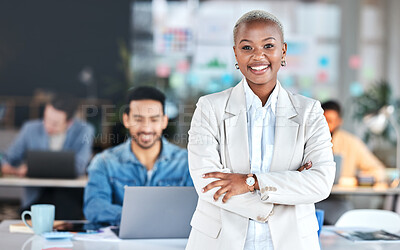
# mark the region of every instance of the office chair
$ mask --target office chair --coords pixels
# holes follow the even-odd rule
[[[372,209],[355,209],[345,212],[339,219],[334,226],[339,227],[356,227],[369,228],[379,230],[384,230],[391,233],[400,233],[400,215],[394,212],[386,210]]]

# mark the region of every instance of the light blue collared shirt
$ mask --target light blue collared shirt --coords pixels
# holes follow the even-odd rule
[[[244,81],[244,87],[246,102],[247,120],[249,144],[249,149],[251,172],[255,174],[260,173],[265,173],[269,172],[273,154],[275,133],[275,122],[276,118],[275,113],[279,90],[279,85],[277,84],[268,99],[265,105],[263,107],[260,99],[253,93],[245,79]],[[247,250],[273,250],[273,245],[270,231],[268,223],[260,223],[250,219],[246,241],[244,249]]]
[[[25,122],[17,137],[6,153],[3,163],[8,163],[14,166],[18,166],[25,161],[26,155],[29,150],[51,150],[50,143],[50,137],[46,131],[42,119]],[[77,175],[84,175],[86,172],[86,167],[92,155],[92,145],[94,137],[94,128],[89,124],[78,119],[74,119],[73,122],[66,132],[66,136],[61,150],[74,151],[75,153],[75,167]],[[25,187],[21,207],[25,208],[36,202],[42,192],[42,188],[34,187]]]

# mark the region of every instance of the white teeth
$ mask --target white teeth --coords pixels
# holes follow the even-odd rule
[[[143,140],[149,140],[150,139],[150,135],[143,135],[141,136]]]
[[[256,70],[258,71],[263,70],[269,67],[267,66],[259,66],[257,67],[251,67],[251,69]]]

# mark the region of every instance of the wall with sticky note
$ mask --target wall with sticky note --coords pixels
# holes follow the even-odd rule
[[[288,45],[287,58],[287,66],[281,68],[277,79],[289,90],[322,101],[333,99],[339,100],[342,105],[346,107],[344,127],[354,131],[355,124],[352,114],[352,103],[355,97],[359,96],[372,84],[389,76],[393,85],[400,79],[399,72],[388,62],[393,60],[395,65],[400,65],[399,61],[390,56],[386,44],[389,33],[391,48],[395,52],[399,50],[392,40],[400,42],[399,33],[396,28],[400,26],[400,21],[392,7],[400,5],[393,0],[361,1],[344,1],[340,0],[314,1],[203,1],[191,5],[184,1],[173,1],[157,0],[152,2],[136,1],[132,6],[132,14],[140,19],[132,23],[141,29],[133,29],[133,40],[132,67],[135,79],[152,79],[155,85],[166,90],[175,102],[194,104],[201,95],[220,91],[235,85],[243,76],[234,68],[235,60],[232,48],[233,42],[232,31],[234,23],[244,13],[253,9],[264,9],[276,15],[282,21],[285,31],[285,39]],[[153,13],[152,17],[143,25],[143,13]],[[159,82],[157,78],[167,79]],[[393,87],[397,92],[400,87]],[[151,77],[156,74],[156,79]],[[145,84],[153,84],[149,81]]]

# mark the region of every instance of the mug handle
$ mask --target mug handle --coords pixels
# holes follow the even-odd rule
[[[31,211],[24,211],[21,216],[21,218],[24,224],[29,228],[33,230],[33,227],[29,225],[25,219],[25,217],[27,214],[30,215],[31,219],[32,218],[32,214]]]

